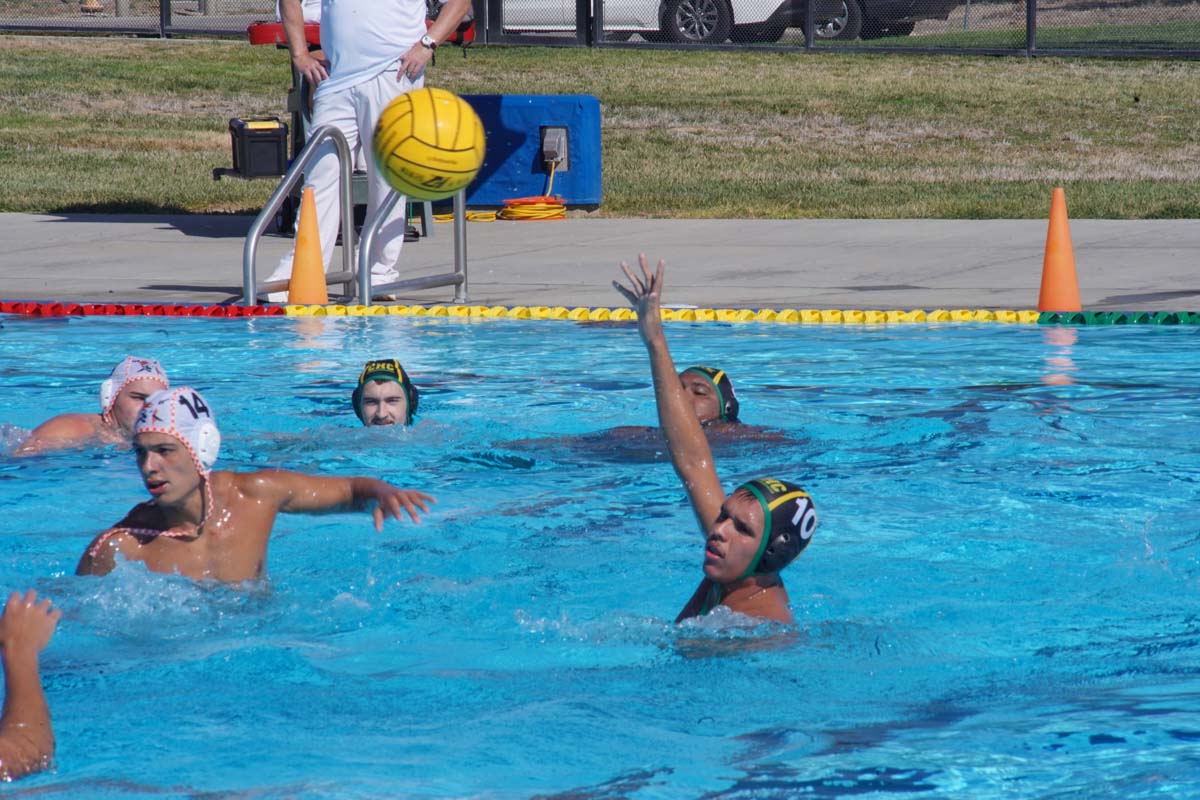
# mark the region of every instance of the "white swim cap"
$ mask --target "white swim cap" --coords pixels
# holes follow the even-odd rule
[[[160,382],[164,389],[169,388],[169,381],[165,372],[157,360],[128,356],[115,367],[109,377],[101,384],[100,397],[101,413],[106,415],[110,413],[120,392],[131,382],[144,379],[148,379]]]
[[[181,441],[189,450],[200,474],[206,477],[210,473],[218,455],[220,444],[220,434],[211,411],[199,393],[189,387],[179,387],[172,390],[158,391],[148,398],[140,413],[134,426],[133,435],[146,432],[167,434]]]

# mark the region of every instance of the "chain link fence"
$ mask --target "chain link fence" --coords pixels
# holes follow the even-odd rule
[[[229,35],[244,34],[248,25],[255,21],[275,18],[275,0],[172,0],[168,3],[157,0],[0,0],[0,29],[12,31],[73,32],[128,34],[164,37],[190,34]]]
[[[476,0],[477,43],[606,46],[747,46],[810,50],[840,49],[937,52],[1200,57],[1200,0]],[[14,31],[79,32],[160,36],[195,35],[244,35],[250,22],[275,19],[275,0],[0,0],[0,29]]]

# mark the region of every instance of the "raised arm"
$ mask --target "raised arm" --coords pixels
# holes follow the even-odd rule
[[[715,469],[710,447],[690,402],[685,395],[666,341],[661,322],[660,303],[664,273],[664,262],[659,260],[655,273],[651,275],[645,255],[639,255],[640,277],[623,261],[621,267],[629,284],[628,288],[615,280],[612,285],[633,305],[638,317],[638,329],[649,356],[660,426],[666,438],[673,465],[687,492],[702,533],[707,533],[709,527],[718,516],[725,494]]]
[[[0,773],[5,778],[17,778],[46,768],[54,754],[55,742],[48,707],[39,675],[38,654],[48,643],[61,616],[61,611],[51,609],[50,600],[37,601],[37,593],[31,590],[23,595],[15,591],[9,596],[0,623],[0,638],[5,686],[3,713],[0,719]]]
[[[279,511],[290,513],[315,513],[369,508],[374,503],[373,514],[376,530],[381,531],[386,517],[401,519],[402,510],[416,523],[420,517],[418,511],[428,513],[428,504],[436,501],[433,497],[418,490],[402,489],[376,479],[365,477],[321,477],[283,470],[265,470],[259,472],[238,474],[236,478],[242,491],[247,495],[275,502]]]

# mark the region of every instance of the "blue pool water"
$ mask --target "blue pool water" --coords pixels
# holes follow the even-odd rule
[[[681,627],[670,624],[699,579],[702,543],[670,466],[655,454],[566,438],[615,426],[655,424],[645,354],[632,327],[549,322],[361,317],[228,320],[0,318],[0,438],[10,445],[49,414],[94,408],[98,382],[124,354],[158,357],[176,381],[204,391],[224,430],[221,466],[367,474],[435,493],[439,504],[420,526],[393,522],[376,535],[366,514],[280,517],[262,583],[242,587],[210,587],[124,565],[108,578],[75,578],[73,567],[89,540],[144,496],[131,454],[114,449],[0,460],[0,507],[4,508],[0,588],[36,587],[66,611],[42,664],[58,735],[57,769],[19,784],[38,798],[717,798],[869,797],[998,798],[1192,797],[1200,784],[1200,513],[1195,502],[1200,471],[1200,341],[1192,326],[1059,329],[992,325],[857,327],[673,324],[667,330],[678,363],[718,363],[734,375],[745,421],[780,429],[787,441],[725,444],[715,454],[725,485],[771,473],[805,483],[822,513],[814,543],[785,573],[798,625],[789,630],[720,614]],[[409,431],[358,428],[346,400],[357,371],[368,357],[399,356],[423,390],[419,422]]]

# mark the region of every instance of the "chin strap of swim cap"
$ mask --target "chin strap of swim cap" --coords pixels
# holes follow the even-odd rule
[[[712,384],[717,394],[721,421],[738,421],[739,403],[731,381],[723,370],[700,365],[685,368],[684,373],[691,373],[703,376]]]
[[[191,387],[180,387],[175,389],[156,392],[147,400],[140,413],[134,427],[134,434],[149,432],[167,434],[181,441],[189,451],[200,475],[207,479],[218,456],[221,439],[213,414],[201,396]]]
[[[810,542],[817,525],[815,506],[807,492],[797,485],[772,478],[762,478],[745,483],[735,491],[747,491],[758,500],[763,512],[764,530],[757,553],[741,578],[756,574],[778,573],[800,554]]]
[[[405,425],[411,425],[417,410],[419,399],[419,392],[397,359],[378,359],[367,362],[352,393],[352,404],[355,412],[360,421],[366,423],[361,409],[362,389],[369,380],[390,380],[400,384],[405,394],[407,407]]]
[[[161,384],[164,389],[169,389],[169,381],[165,372],[157,360],[130,356],[120,362],[112,371],[109,377],[102,382],[100,389],[100,406],[102,416],[108,416],[121,391],[131,382],[144,379],[153,380]]]

